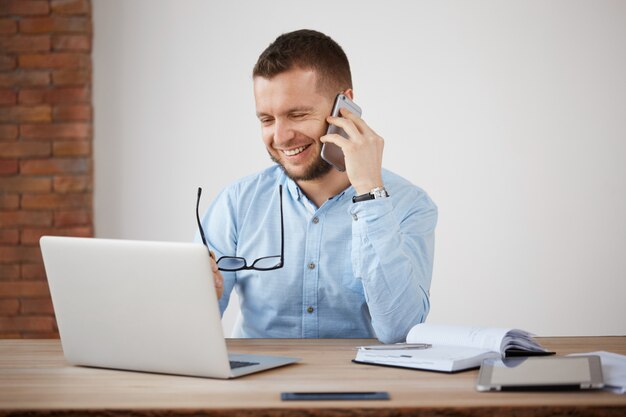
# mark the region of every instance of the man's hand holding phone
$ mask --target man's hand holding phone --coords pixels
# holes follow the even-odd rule
[[[351,183],[357,194],[369,193],[373,188],[383,186],[382,177],[382,160],[384,139],[374,132],[359,116],[342,107],[339,112],[342,117],[329,116],[326,120],[329,124],[343,129],[349,138],[346,138],[337,133],[330,133],[320,138],[324,144],[331,143],[342,149],[345,159],[345,170]]]

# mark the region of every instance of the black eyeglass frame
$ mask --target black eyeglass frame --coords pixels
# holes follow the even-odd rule
[[[244,270],[250,270],[267,271],[279,269],[284,266],[284,223],[283,214],[282,191],[282,185],[279,185],[280,213],[281,235],[281,251],[280,255],[268,256],[258,258],[248,266],[246,259],[242,257],[232,256],[222,256],[216,261],[219,270],[230,272]],[[199,215],[199,206],[202,188],[198,187],[196,210],[196,218],[203,244],[207,247],[210,255],[214,258],[213,254],[208,245]],[[241,261],[243,262],[243,266],[236,268],[225,268],[219,266],[221,260],[228,260],[228,259]],[[274,266],[267,268],[259,267],[255,266],[257,263],[266,259],[279,257],[280,257],[279,263]]]

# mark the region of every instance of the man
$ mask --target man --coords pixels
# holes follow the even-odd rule
[[[232,289],[236,288],[241,300],[241,317],[234,334],[239,337],[332,338],[346,337],[359,338],[376,337],[384,343],[403,342],[411,327],[425,320],[429,309],[429,293],[434,251],[434,231],[437,219],[437,208],[424,191],[398,176],[382,168],[383,140],[357,115],[342,110],[341,117],[329,117],[336,94],[341,93],[353,99],[351,75],[348,60],[340,46],[324,34],[307,29],[280,35],[260,56],[253,70],[253,82],[257,116],[261,124],[263,141],[275,166],[240,180],[223,191],[207,210],[202,222],[209,246],[217,254],[218,264],[213,263],[221,311],[225,311]],[[342,173],[321,159],[320,153],[324,143],[337,144],[345,154],[346,171]],[[336,135],[325,135],[329,123],[347,131],[349,139]],[[281,260],[281,235],[284,240],[284,255]],[[270,256],[260,260],[250,269],[253,260]],[[242,263],[233,267],[232,261]]]

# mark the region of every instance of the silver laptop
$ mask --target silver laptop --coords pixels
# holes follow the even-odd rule
[[[40,241],[45,267],[65,357],[70,364],[107,368],[217,378],[232,378],[297,362],[297,358],[228,353],[223,333],[207,248],[200,244],[43,236]]]

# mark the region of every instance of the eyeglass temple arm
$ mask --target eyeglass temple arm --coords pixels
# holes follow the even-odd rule
[[[201,224],[199,213],[199,204],[202,191],[202,187],[198,187],[197,199],[196,208],[196,217],[202,241],[204,245],[208,248],[208,246],[204,232],[204,231]]]
[[[283,211],[282,190],[282,185],[279,185],[280,206],[281,220],[281,267],[284,263],[284,228]]]

